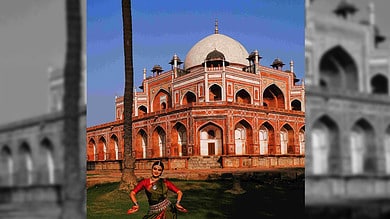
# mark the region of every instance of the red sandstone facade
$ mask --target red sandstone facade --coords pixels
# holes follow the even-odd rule
[[[152,68],[153,76],[147,77],[144,68],[144,80],[140,87],[142,91],[134,93],[133,120],[133,155],[139,160],[151,158],[173,158],[203,156],[240,156],[245,157],[256,155],[263,157],[269,156],[286,155],[304,157],[304,132],[305,128],[304,113],[304,84],[298,84],[293,69],[293,62],[291,61],[289,70],[283,70],[283,62],[276,58],[270,67],[262,66],[260,62],[261,58],[256,50],[249,55],[240,43],[226,36],[216,32],[197,43],[188,53],[183,67],[181,67],[182,62],[175,54],[170,62],[172,69],[164,72],[158,64]],[[87,161],[121,160],[123,152],[123,97],[116,97],[116,119],[112,122],[87,128]],[[207,45],[211,43],[215,47],[211,49]]]

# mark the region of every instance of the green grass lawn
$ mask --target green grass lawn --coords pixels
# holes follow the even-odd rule
[[[208,219],[231,218],[248,218],[247,215],[252,216],[249,218],[303,218],[304,214],[304,184],[303,180],[290,180],[270,179],[262,180],[246,179],[241,181],[241,186],[246,192],[242,194],[233,194],[227,191],[232,189],[233,185],[232,180],[196,181],[188,181],[171,179],[172,182],[183,191],[184,195],[181,204],[188,209],[188,213],[178,212],[178,218]],[[88,218],[108,218],[112,219],[129,218],[140,218],[147,213],[148,207],[146,196],[143,191],[137,194],[137,198],[140,205],[140,210],[132,215],[127,215],[126,212],[133,205],[127,193],[118,191],[119,183],[110,183],[96,186],[87,190],[87,211]],[[169,192],[169,198],[172,202],[176,202],[176,194]]]

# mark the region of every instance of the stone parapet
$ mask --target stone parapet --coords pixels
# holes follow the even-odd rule
[[[200,156],[164,158],[136,159],[136,170],[150,170],[153,163],[157,160],[162,160],[166,170],[184,170],[188,169],[192,170],[201,169],[210,169],[233,168],[265,168],[263,169],[272,168],[299,167],[305,167],[305,155],[230,155],[228,156]],[[117,161],[91,161],[87,162],[87,168],[89,171],[122,170],[122,159]]]
[[[371,199],[385,199],[389,200],[390,194],[390,176],[336,176],[332,177],[326,176],[318,176],[316,177],[306,177],[305,182],[305,200],[307,204],[332,203],[344,200],[355,200],[353,201]]]

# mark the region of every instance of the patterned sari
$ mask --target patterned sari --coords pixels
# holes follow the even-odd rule
[[[175,206],[168,200],[168,191],[170,190],[176,193],[180,190],[172,183],[166,179],[160,179],[152,184],[150,183],[150,179],[144,179],[135,187],[133,191],[137,193],[144,188],[148,199],[149,205],[149,210],[147,214],[142,219],[177,219],[177,210]]]

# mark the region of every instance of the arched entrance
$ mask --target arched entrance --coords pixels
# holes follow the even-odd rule
[[[283,93],[276,85],[272,84],[264,90],[263,95],[263,106],[271,107],[275,108],[284,109],[285,107],[285,102]]]
[[[216,125],[212,123],[208,123],[208,124],[200,128],[200,155],[203,156],[216,155],[220,155],[223,153],[222,148],[222,143],[223,145],[222,138],[222,129]]]
[[[365,119],[361,119],[356,122],[352,128],[350,137],[351,171],[352,174],[373,173],[377,172],[377,161],[375,141],[375,136],[373,128]]]
[[[19,153],[20,157],[19,164],[20,167],[18,173],[18,182],[22,185],[31,185],[33,182],[33,164],[30,146],[27,143],[23,142],[19,149]]]
[[[147,150],[148,146],[147,142],[148,142],[147,134],[142,128],[137,134],[136,138],[136,142],[135,149],[136,158],[147,158]]]
[[[13,185],[14,171],[14,160],[13,162],[11,151],[8,146],[4,146],[1,150],[0,155],[0,167],[1,165],[0,172],[0,185],[5,186],[11,186]]]
[[[250,127],[249,123],[244,120],[243,120],[236,124],[235,129],[235,154],[238,155],[249,154],[250,148],[249,150],[249,146],[253,143],[252,130],[251,125]]]
[[[339,157],[341,152],[339,145],[339,131],[338,127],[334,121],[327,116],[323,116],[313,123],[313,127],[311,131],[310,130],[312,151],[311,156],[312,168],[313,174],[318,174],[337,173],[341,170]]]
[[[187,154],[187,131],[184,125],[180,123],[178,123],[173,127],[172,134],[172,147],[174,151],[172,152],[172,156],[186,156]]]
[[[263,155],[271,153],[269,149],[271,145],[273,146],[275,145],[274,140],[274,128],[267,122],[260,127],[259,133],[260,149],[260,154]]]
[[[348,90],[353,91],[358,91],[358,70],[356,65],[353,59],[345,49],[340,46],[336,46],[325,53],[322,57],[320,61],[320,65],[319,86],[330,89],[336,89],[344,91]]]
[[[287,124],[286,124],[281,128],[280,133],[280,143],[281,147],[280,150],[280,154],[293,154],[295,150],[294,149],[294,132],[291,126]]]
[[[42,172],[41,178],[44,177],[43,182],[46,182],[50,184],[54,184],[55,182],[55,166],[53,154],[53,146],[51,142],[47,139],[44,139],[41,143],[41,147],[45,161],[43,167],[42,165],[41,174]]]
[[[251,104],[251,97],[250,95],[246,90],[242,89],[236,93],[236,97],[235,99],[237,103],[247,104]]]
[[[159,125],[154,131],[152,135],[153,148],[152,152],[153,151],[152,157],[164,157],[168,155],[169,155],[166,150],[166,133],[163,128],[162,129]]]

